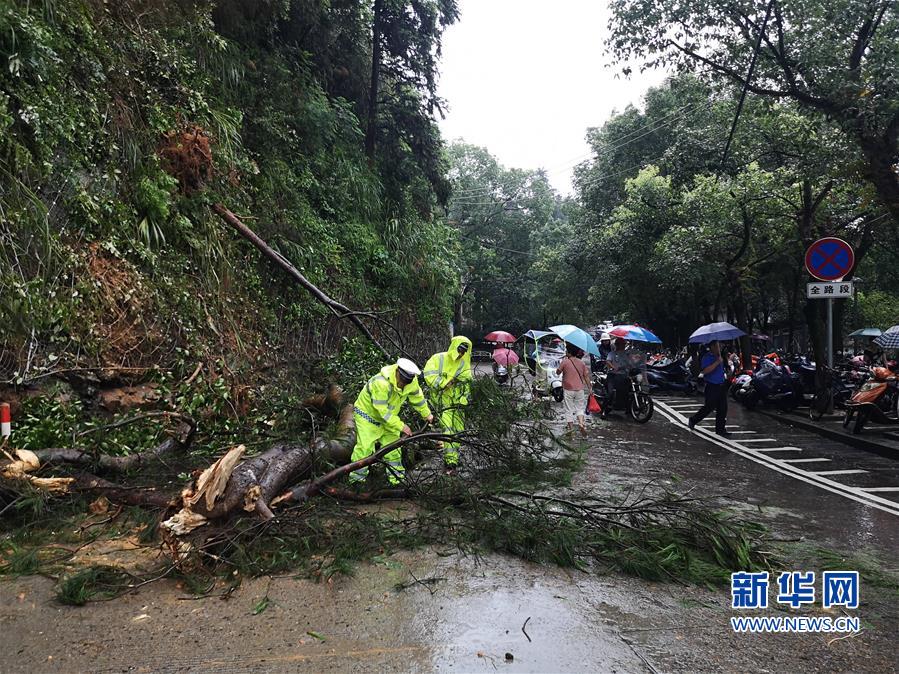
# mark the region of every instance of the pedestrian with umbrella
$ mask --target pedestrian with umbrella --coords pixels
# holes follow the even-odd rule
[[[569,431],[572,426],[572,421],[577,421],[582,437],[586,437],[585,413],[586,409],[586,393],[590,386],[591,380],[589,370],[583,360],[584,352],[569,342],[566,346],[566,354],[556,372],[562,375],[562,382],[564,393],[564,404],[566,412],[566,427]]]
[[[711,412],[715,410],[715,431],[718,436],[726,437],[730,435],[726,430],[727,404],[727,385],[725,375],[725,361],[721,354],[720,339],[733,339],[745,335],[743,331],[727,322],[706,325],[695,331],[689,338],[690,343],[708,344],[709,348],[703,355],[700,362],[700,368],[705,380],[705,401],[703,407],[688,419],[688,425],[691,430]]]

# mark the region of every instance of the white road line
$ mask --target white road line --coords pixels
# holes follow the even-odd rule
[[[749,443],[772,442],[778,442],[778,440],[771,438],[751,438],[749,439],[742,439],[735,441],[742,444]]]
[[[817,458],[805,457],[807,458],[785,459],[781,462],[791,464],[805,463],[828,462],[833,461],[828,458],[822,458],[824,457]]]
[[[714,430],[715,428],[714,424],[697,424],[697,428],[701,428]],[[734,429],[740,427],[737,425],[727,424],[724,429]]]
[[[894,487],[883,487],[861,488],[867,492],[899,492],[899,485]]]
[[[868,471],[860,469],[842,469],[844,470],[821,471],[815,471],[814,474],[817,475],[842,475],[861,474],[868,473]]]
[[[787,451],[798,452],[802,452],[804,449],[788,446],[783,447],[765,448],[754,449],[751,451],[760,452],[780,452]]]
[[[784,463],[776,458],[765,455],[764,450],[742,447],[737,443],[718,436],[703,429],[693,431],[693,434],[702,436],[709,442],[774,471],[843,497],[899,517],[899,503],[868,492],[864,488],[852,487],[791,465]],[[687,431],[686,418],[661,402],[656,407],[660,414],[677,426]]]
[[[729,432],[732,434],[757,434],[757,431],[749,430],[733,430]]]

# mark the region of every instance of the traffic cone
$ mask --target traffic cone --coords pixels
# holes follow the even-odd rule
[[[11,414],[10,405],[7,403],[0,403],[0,437],[5,438],[11,436]]]

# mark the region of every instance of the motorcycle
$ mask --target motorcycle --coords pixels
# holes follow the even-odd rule
[[[872,377],[858,388],[846,406],[843,423],[844,429],[854,422],[852,429],[853,434],[860,434],[868,420],[883,424],[899,424],[899,376],[892,370],[886,367],[874,367],[872,371]]]
[[[648,365],[646,369],[647,380],[651,392],[660,391],[670,391],[692,393],[696,391],[696,385],[689,370],[685,364],[685,359],[679,359],[664,365]]]
[[[761,402],[773,403],[784,410],[791,410],[798,406],[802,400],[801,385],[798,375],[791,373],[788,367],[775,364],[772,360],[764,358],[759,361],[759,367],[750,380],[737,390],[733,397],[751,410]]]
[[[646,423],[651,419],[654,409],[654,404],[649,391],[649,386],[640,370],[634,367],[626,375],[610,373],[593,373],[593,392],[602,409],[601,418],[606,418],[612,410],[626,411],[633,420],[639,423]],[[610,376],[614,384],[610,393],[607,383]]]

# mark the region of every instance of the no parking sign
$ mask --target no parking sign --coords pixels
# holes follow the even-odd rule
[[[808,272],[815,278],[822,281],[838,281],[845,277],[852,269],[855,262],[853,249],[846,241],[833,237],[825,237],[812,244],[808,249],[805,256],[805,265]]]

